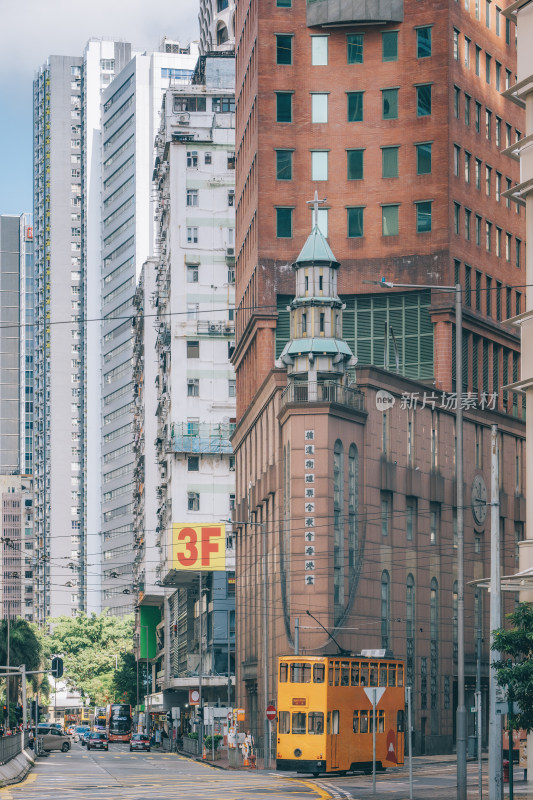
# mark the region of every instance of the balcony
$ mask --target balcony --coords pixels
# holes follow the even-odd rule
[[[282,407],[289,404],[324,403],[334,403],[345,406],[357,411],[365,412],[364,394],[359,390],[348,387],[332,381],[319,381],[315,382],[300,382],[290,383],[282,393],[281,402]]]
[[[403,0],[307,0],[307,27],[333,27],[346,25],[395,23],[402,22],[404,18]]]
[[[234,423],[220,423],[216,424],[204,423],[177,423],[172,426],[170,444],[171,451],[177,453],[208,454],[233,454],[230,437],[234,429]]]

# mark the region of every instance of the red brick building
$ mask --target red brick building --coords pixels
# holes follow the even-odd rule
[[[454,414],[442,404],[442,392],[455,391],[453,295],[426,289],[388,292],[364,282],[385,277],[400,284],[463,285],[463,391],[471,392],[477,408],[465,412],[465,498],[468,505],[475,476],[489,480],[489,426],[496,421],[501,428],[502,452],[504,569],[514,567],[515,546],[524,518],[521,459],[523,430],[521,398],[500,388],[518,378],[518,338],[505,320],[524,308],[524,213],[503,194],[519,180],[517,163],[500,151],[522,136],[523,111],[499,93],[515,82],[515,29],[492,1],[334,3],[330,0],[252,0],[236,4],[237,89],[237,339],[234,359],[237,375],[238,423],[233,442],[237,458],[236,520],[266,523],[238,528],[238,693],[251,725],[261,736],[264,703],[275,698],[275,657],[293,647],[295,618],[303,622],[307,608],[349,649],[387,645],[406,660],[415,690],[417,747],[426,751],[450,748],[454,738]],[[310,201],[316,189],[320,197],[319,225],[339,264],[337,291],[344,305],[341,336],[358,360],[356,377],[365,402],[357,409],[338,396],[312,400],[287,390],[288,374],[275,363],[292,335],[287,307],[297,293],[292,264],[311,230]],[[317,529],[315,584],[305,585],[305,431],[316,435],[314,516]],[[485,573],[489,549],[488,522],[465,509],[466,581]],[[475,630],[488,631],[482,597],[466,590],[467,689],[475,673]],[[401,393],[438,393],[437,407],[410,408]],[[302,649],[325,648],[324,633],[303,627],[300,639]],[[383,388],[397,399],[389,413],[377,409],[374,395]],[[262,556],[267,557],[267,616],[264,611]],[[340,542],[344,555],[342,578],[334,558]],[[494,412],[485,399],[497,392]]]

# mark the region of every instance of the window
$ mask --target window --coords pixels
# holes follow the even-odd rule
[[[460,152],[460,147],[454,143],[453,150],[453,164],[454,174],[457,178],[459,175]]]
[[[328,151],[311,151],[311,181],[324,181],[328,180]]]
[[[500,36],[501,13],[502,12],[500,8],[496,6],[495,9],[495,31],[497,36]]]
[[[382,32],[382,61],[396,61],[398,58],[398,31]]]
[[[187,379],[187,396],[192,397],[199,397],[199,379]]]
[[[364,34],[351,34],[347,36],[347,64],[354,64],[363,63],[363,52]]]
[[[187,461],[187,467],[188,471],[199,471],[199,456],[188,456]]]
[[[381,582],[381,647],[387,649],[389,645],[390,625],[390,577],[388,571],[382,571]]]
[[[234,379],[229,379],[228,382],[228,397],[231,398],[235,398],[236,396],[236,380]]]
[[[292,6],[292,0],[276,0],[276,6],[282,8],[291,8]]]
[[[501,118],[497,117],[496,118],[496,132],[495,137],[496,145],[499,149],[501,146],[501,128],[502,122]]]
[[[491,252],[492,242],[492,223],[488,221],[485,222],[486,234],[486,248],[487,252]]]
[[[199,203],[199,189],[187,189],[186,194],[186,205],[190,207],[197,207]]]
[[[506,68],[506,89],[509,89],[511,85],[511,76],[512,78],[511,72],[510,70]]]
[[[501,65],[497,60],[495,63],[495,75],[496,89],[497,91],[501,91]]]
[[[512,237],[510,233],[506,233],[506,246],[505,251],[506,260],[509,261],[511,260],[511,247]]]
[[[364,149],[358,149],[356,150],[347,150],[347,180],[363,180],[363,165]]]
[[[505,32],[505,37],[506,45],[510,45],[511,41],[511,23],[510,19],[506,19]]]
[[[293,208],[285,207],[276,207],[276,238],[292,238],[292,222]]]
[[[415,537],[415,528],[417,515],[416,510],[417,506],[417,502],[416,498],[406,498],[406,537],[408,541],[413,541]]]
[[[394,178],[398,177],[398,163],[399,147],[396,146],[392,147],[382,147],[382,178]]]
[[[311,119],[312,123],[328,123],[328,93],[311,93]]]
[[[205,152],[204,157],[204,164],[208,165],[212,164],[212,156],[211,152]]]
[[[416,156],[417,174],[420,175],[431,174],[432,168],[432,143],[422,143],[416,145]]]
[[[487,52],[486,55],[486,83],[490,85],[491,77],[491,64],[492,58]]]
[[[466,183],[470,183],[471,177],[471,154],[466,151],[464,153],[464,178]]]
[[[199,341],[187,341],[187,358],[200,358],[200,350]]]
[[[485,0],[485,7],[486,11],[485,16],[486,16],[485,23],[487,28],[490,28],[490,8],[491,0]]]
[[[328,36],[311,36],[311,64],[315,66],[324,65],[328,65]]]
[[[453,55],[455,61],[459,60],[459,31],[454,28],[453,33]]]
[[[476,224],[476,244],[477,246],[481,246],[481,226],[482,220],[481,216],[477,215],[476,216],[475,222]]]
[[[364,207],[352,207],[347,209],[347,234],[348,238],[361,238],[364,234],[363,219]]]
[[[432,203],[426,201],[424,202],[419,202],[415,203],[416,211],[416,229],[418,233],[430,232],[432,228]]]
[[[187,265],[187,283],[197,283],[199,275],[198,265]]]
[[[396,87],[391,89],[382,89],[382,119],[398,119],[398,90]]]
[[[475,72],[476,76],[480,76],[480,59],[481,49],[477,44],[475,47]]]
[[[432,84],[424,84],[416,87],[417,99],[417,116],[422,116],[431,115],[432,101]]]
[[[387,205],[382,207],[382,235],[385,236],[399,235],[399,205]]]
[[[383,537],[388,537],[390,530],[391,508],[391,500],[390,496],[386,493],[382,493],[381,498],[381,532]]]
[[[461,206],[457,203],[454,202],[454,233],[459,235],[460,231],[460,212]]]
[[[467,94],[465,94],[465,124],[466,126],[470,126],[470,117],[471,97]]]
[[[276,64],[281,65],[288,65],[292,64],[292,46],[293,38],[292,34],[276,34]]]
[[[280,123],[292,123],[292,92],[276,92],[276,121]]]
[[[482,163],[480,159],[476,158],[475,161],[475,187],[479,192],[481,188],[481,169]]]
[[[490,110],[486,109],[485,113],[485,117],[486,137],[489,142],[491,140],[492,124],[492,113]]]
[[[465,36],[464,39],[464,64],[467,69],[471,68],[470,67],[470,50],[471,40]]]
[[[502,229],[498,227],[496,227],[496,255],[499,257],[503,256],[502,255]]]
[[[491,195],[491,187],[492,173],[492,169],[490,166],[486,165],[486,195],[489,196]]]
[[[460,117],[460,95],[461,93],[459,88],[456,85],[454,88],[454,115],[458,120]]]
[[[188,500],[188,511],[200,511],[200,497],[199,493],[195,492],[188,492],[187,496]]]
[[[521,244],[522,244],[520,239],[516,238],[515,245],[516,243],[515,256],[515,264],[516,268],[520,269],[521,267]]]
[[[235,196],[235,192],[233,189],[228,191],[227,198],[228,207],[234,207]]]
[[[187,151],[186,158],[187,167],[196,168],[198,167],[198,151]]]
[[[187,234],[187,243],[198,243],[198,228],[196,227],[187,227],[186,232],[187,230],[186,236]]]
[[[276,150],[276,176],[277,180],[292,180],[293,176],[293,150]]]
[[[358,121],[363,121],[363,92],[347,92],[347,122]]]

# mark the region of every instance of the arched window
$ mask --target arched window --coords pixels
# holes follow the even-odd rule
[[[333,555],[334,583],[334,612],[335,622],[339,619],[343,612],[344,598],[344,452],[342,442],[337,440],[334,446],[333,481],[334,505],[334,551]]]
[[[355,570],[359,545],[359,535],[358,516],[359,512],[358,499],[358,486],[359,482],[358,469],[358,451],[355,444],[351,444],[349,449],[348,468],[348,553],[349,569],[351,574]]]
[[[220,25],[217,29],[217,45],[221,45],[228,41],[229,37],[227,27],[224,25]]]
[[[382,571],[381,580],[381,647],[384,649],[388,649],[389,645],[390,631],[390,577],[388,571]]]

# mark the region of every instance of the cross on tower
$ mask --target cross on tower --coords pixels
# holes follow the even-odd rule
[[[306,201],[307,204],[313,206],[313,228],[318,225],[318,208],[319,204],[323,204],[327,201],[327,197],[321,200],[318,199],[318,193],[315,189],[314,198],[312,201]]]

